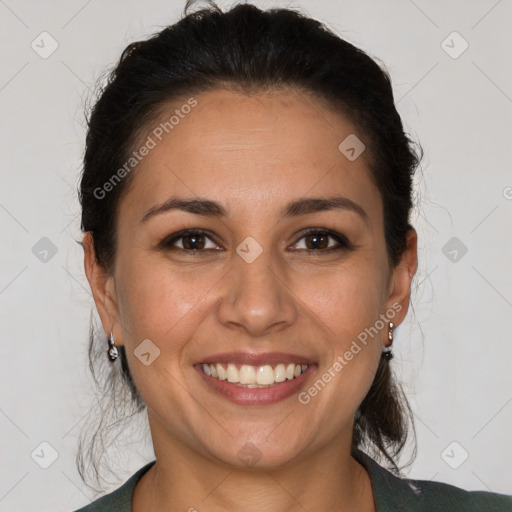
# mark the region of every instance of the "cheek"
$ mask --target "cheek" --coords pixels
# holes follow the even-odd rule
[[[214,272],[200,272],[192,266],[178,270],[162,257],[152,258],[133,251],[130,259],[126,257],[116,268],[116,287],[118,294],[118,302],[123,331],[123,341],[126,346],[130,369],[137,388],[147,404],[151,404],[158,409],[158,402],[162,399],[162,408],[167,407],[170,400],[178,411],[183,387],[175,383],[185,380],[185,372],[189,370],[191,342],[195,336],[206,315],[212,312],[211,296],[224,273]],[[150,352],[145,362],[142,354]],[[167,391],[162,396],[162,389]]]
[[[126,257],[118,266],[116,274],[119,310],[129,332],[128,336],[147,337],[153,337],[163,342],[166,332],[169,339],[174,339],[177,333],[186,338],[184,319],[189,315],[194,316],[194,309],[201,301],[214,284],[211,273],[207,276],[200,275],[192,270],[178,271],[161,257],[154,259],[135,254],[130,256],[127,252]]]
[[[123,333],[123,342],[126,347],[130,370],[138,390],[145,402],[158,410],[165,410],[171,402],[176,405],[177,396],[180,389],[174,382],[181,380],[181,370],[180,365],[183,351],[197,327],[197,315],[200,310],[198,303],[208,290],[208,284],[197,278],[185,278],[170,270],[170,266],[161,260],[157,263],[148,258],[126,250],[116,268],[116,288]],[[144,360],[144,353],[150,353]]]
[[[387,331],[382,321],[376,326],[382,311],[382,305],[378,291],[379,283],[376,274],[367,270],[364,274],[352,268],[353,271],[333,273],[303,289],[301,296],[307,297],[307,302],[324,331],[323,350],[325,356],[314,380],[299,398],[300,403],[310,410],[312,415],[323,419],[323,432],[318,439],[327,439],[338,431],[341,425],[349,422],[370,388],[380,359],[384,337]]]
[[[358,335],[362,331],[375,323],[382,309],[382,292],[384,281],[375,264],[367,264],[354,263],[345,265],[341,264],[336,268],[328,268],[323,272],[316,273],[314,278],[304,279],[296,284],[297,293],[327,328],[328,336],[335,336],[340,340],[347,340]]]
[[[318,320],[324,332],[324,350],[325,356],[318,378],[327,384],[329,398],[322,403],[326,405],[336,403],[340,410],[349,411],[358,405],[370,387],[378,364],[384,339],[387,333],[387,323],[380,319],[383,305],[381,291],[384,286],[384,274],[374,263],[365,265],[347,265],[318,275],[316,279],[303,281],[300,295]]]

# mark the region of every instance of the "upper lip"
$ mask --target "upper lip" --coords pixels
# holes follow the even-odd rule
[[[196,362],[195,364],[207,363],[224,363],[245,364],[255,366],[259,366],[267,364],[291,363],[311,365],[315,363],[309,358],[297,354],[281,352],[266,352],[262,353],[250,352],[244,351],[246,352],[228,352],[218,353],[203,357],[201,360]]]

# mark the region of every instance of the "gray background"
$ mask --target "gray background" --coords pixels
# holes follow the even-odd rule
[[[257,2],[262,7],[295,5],[384,62],[392,75],[398,108],[412,136],[423,144],[426,155],[415,184],[419,203],[412,220],[420,235],[420,265],[413,289],[413,309],[396,333],[394,365],[402,379],[415,413],[418,438],[418,458],[408,473],[410,477],[443,481],[465,488],[512,493],[512,439],[509,432],[512,421],[512,338],[510,327],[512,308],[512,184],[511,161],[512,63],[511,2],[506,0],[441,1],[411,0],[364,1],[306,0],[300,3]],[[83,250],[73,241],[80,238],[78,201],[76,195],[84,137],[83,103],[100,74],[117,60],[127,43],[147,36],[179,18],[185,1],[30,1],[0,0],[0,50],[1,168],[0,211],[1,241],[0,266],[1,373],[0,400],[0,511],[68,511],[91,501],[91,491],[82,484],[74,463],[80,426],[93,402],[86,355],[89,315],[93,303],[83,271]],[[119,455],[118,481],[110,482],[113,489],[153,456],[150,445],[140,444]],[[58,44],[56,51],[45,59],[40,54],[51,49],[51,38],[39,35],[46,30]],[[49,238],[58,252],[41,253],[42,237]],[[51,461],[52,448],[59,456],[46,470],[41,467]]]

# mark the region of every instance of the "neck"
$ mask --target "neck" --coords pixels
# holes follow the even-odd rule
[[[166,438],[164,445],[155,443],[156,463],[142,478],[136,486],[133,495],[132,511],[157,510],[200,512],[231,512],[243,510],[247,512],[302,512],[306,510],[336,510],[342,512],[375,512],[371,481],[366,471],[350,454],[350,443],[343,443],[338,439],[309,455],[291,461],[285,465],[269,470],[253,468],[235,468],[199,454],[182,443],[174,442]]]

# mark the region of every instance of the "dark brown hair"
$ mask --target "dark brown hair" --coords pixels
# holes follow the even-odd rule
[[[188,0],[183,19],[145,40],[129,43],[108,78],[87,119],[88,127],[79,196],[82,208],[81,229],[92,232],[96,258],[107,270],[112,271],[116,252],[116,213],[120,199],[129,186],[134,173],[129,174],[109,190],[107,199],[97,192],[128,159],[136,142],[159,113],[163,105],[192,94],[217,88],[230,88],[248,92],[291,86],[323,101],[331,108],[348,116],[369,143],[370,172],[383,200],[386,248],[390,265],[395,267],[404,251],[412,203],[412,179],[420,160],[420,153],[406,134],[394,103],[391,81],[386,71],[364,52],[332,32],[323,24],[292,9],[261,10],[250,4],[237,5],[224,13],[212,1],[207,8],[187,13],[193,2]],[[395,460],[403,448],[410,428],[414,431],[411,411],[399,385],[394,382],[389,362],[381,360],[372,386],[359,408],[355,420],[352,450],[362,448],[376,458],[383,458],[394,472],[400,472]],[[106,449],[104,439],[112,425],[122,424],[126,418],[127,407],[131,409],[130,417],[144,410],[145,405],[138,393],[131,376],[124,347],[120,347],[120,364],[107,369],[106,339],[101,335],[96,347],[94,329],[91,323],[89,354],[90,368],[100,390],[101,423],[95,428],[84,428],[85,435],[93,435],[89,443],[81,438],[77,464],[85,483],[85,463],[90,461],[98,478],[99,459]]]

